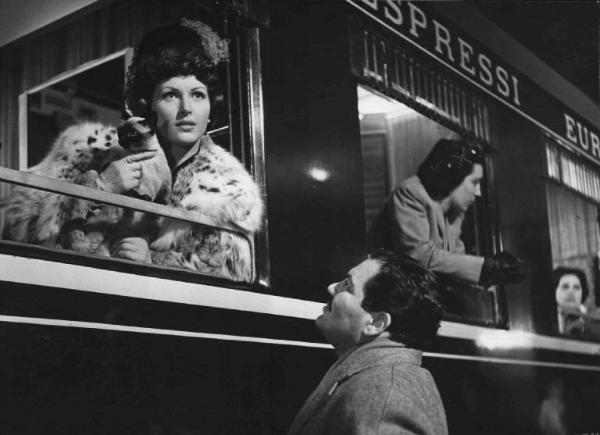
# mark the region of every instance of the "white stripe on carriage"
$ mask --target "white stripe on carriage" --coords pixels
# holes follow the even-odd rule
[[[175,336],[189,338],[197,338],[224,341],[232,341],[263,344],[286,345],[314,348],[333,349],[331,345],[322,343],[308,342],[257,337],[208,333],[174,330],[111,324],[54,319],[32,318],[0,315],[0,322],[62,327],[66,327],[112,331]],[[468,361],[489,363],[556,368],[589,371],[600,371],[600,367],[588,365],[515,359],[486,357],[428,352],[424,352],[425,357]]]
[[[320,315],[325,302],[317,302],[202,284],[101,269],[85,266],[0,254],[0,280],[4,281],[81,291],[209,307],[312,320]],[[509,348],[532,349],[543,349],[591,355],[600,355],[600,343],[595,343],[541,335],[529,332],[516,330],[503,330],[495,328],[471,325],[455,322],[443,321],[439,334],[445,337],[472,340],[481,345],[482,340],[492,335],[497,342],[511,344]],[[113,260],[133,264],[124,260]]]

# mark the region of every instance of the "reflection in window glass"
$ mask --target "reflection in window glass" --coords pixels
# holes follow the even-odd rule
[[[24,118],[20,119],[22,132],[27,132],[21,138],[21,156],[26,157],[19,165],[28,168],[26,172],[38,176],[58,180],[31,179],[44,187],[59,190],[72,184],[98,190],[99,175],[110,162],[124,158],[128,151],[119,142],[117,127],[121,122],[122,95],[125,78],[125,53],[121,52],[93,62],[85,69],[66,73],[34,89],[26,91],[20,100],[21,110],[26,109]],[[1,233],[4,240],[27,243],[53,248],[64,248],[87,254],[93,253],[109,256],[102,234],[107,234],[109,223],[115,223],[123,211],[105,214],[101,212],[101,207],[94,202],[49,192],[40,189],[8,184],[2,184]],[[89,217],[93,222],[85,230],[74,237],[76,227],[80,226]],[[73,226],[68,229],[62,227],[67,221]],[[65,233],[70,234],[69,240],[62,239]]]
[[[121,119],[122,97],[124,82],[125,60],[124,56],[120,56],[114,59],[101,63],[91,68],[27,95],[28,118],[27,123],[27,168],[38,164],[49,151],[53,141],[62,131],[76,123],[83,121],[93,121],[115,126],[119,125]]]
[[[598,205],[582,196],[563,186],[549,182],[547,188],[548,211],[554,273],[553,287],[552,291],[557,305],[557,327],[559,333],[574,336],[600,338],[600,311],[597,306],[596,294],[598,290],[600,242],[599,213]]]

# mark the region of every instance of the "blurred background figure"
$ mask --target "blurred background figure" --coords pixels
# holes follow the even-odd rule
[[[587,314],[587,309],[584,304],[588,296],[589,291],[587,284],[587,280],[583,271],[576,268],[560,267],[555,269],[554,274],[554,278],[555,298],[557,303],[558,323],[558,327],[559,333],[579,335],[583,333],[585,329],[585,318],[580,314]]]
[[[546,395],[545,399],[541,402],[538,418],[538,426],[542,435],[565,435],[568,433],[566,419],[566,408],[564,400],[564,382],[560,379],[553,379],[547,386]]]

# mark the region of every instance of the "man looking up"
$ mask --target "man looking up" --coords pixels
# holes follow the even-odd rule
[[[442,314],[435,276],[413,260],[387,251],[378,251],[349,271],[346,279],[328,286],[330,300],[316,321],[316,325],[335,349],[338,359],[325,375],[318,386],[309,397],[293,422],[288,435],[353,434],[425,434],[430,435],[447,434],[446,417],[439,393],[430,373],[421,367],[421,352],[413,348],[434,338],[439,327]]]

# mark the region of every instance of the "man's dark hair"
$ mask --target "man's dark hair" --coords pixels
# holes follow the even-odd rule
[[[580,282],[582,290],[582,304],[586,301],[589,291],[587,284],[587,279],[585,273],[581,269],[569,267],[559,267],[554,270],[553,277],[553,287],[555,291],[559,284],[561,278],[566,275],[573,275],[577,276]]]
[[[482,149],[479,145],[460,140],[440,139],[434,146],[428,155],[418,168],[417,174],[421,182],[432,199],[439,200],[446,197],[457,187],[463,182],[464,178],[472,172],[474,164],[479,164],[484,166],[484,157]]]
[[[433,272],[428,270],[408,256],[402,256],[390,251],[380,249],[368,256],[381,264],[379,272],[365,283],[364,290],[365,295],[362,306],[366,311],[385,311],[391,315],[391,324],[388,329],[393,340],[401,342],[407,345],[419,347],[433,339],[436,335],[439,328],[443,310],[440,300],[438,284]]]
[[[147,111],[151,103],[154,90],[158,83],[176,76],[194,76],[207,86],[211,105],[222,98],[222,93],[217,75],[217,64],[219,60],[225,58],[227,54],[216,54],[207,43],[208,37],[214,41],[211,45],[225,44],[207,25],[201,32],[179,24],[170,24],[158,28],[146,34],[137,47],[132,61],[128,70],[125,91],[126,106],[137,116],[147,117]],[[139,106],[142,99],[146,102],[146,107]]]

